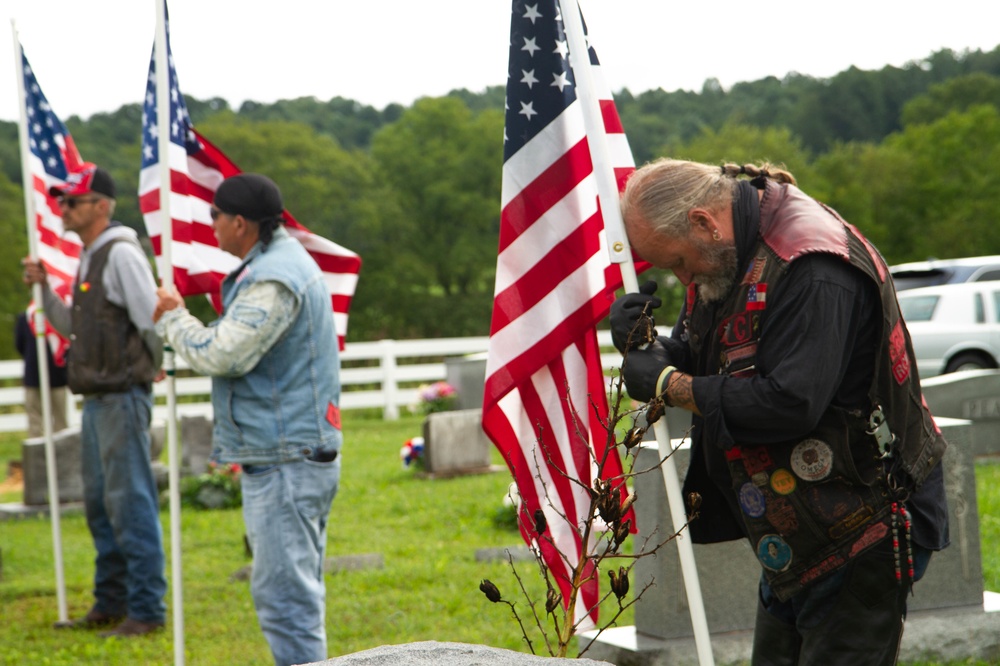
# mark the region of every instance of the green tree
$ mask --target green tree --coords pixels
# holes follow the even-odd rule
[[[5,285],[0,291],[0,312],[2,312],[2,325],[0,325],[0,358],[16,358],[17,354],[13,342],[13,329],[17,313],[24,309],[30,298],[30,290],[22,283],[20,260],[28,254],[28,246],[22,189],[12,183],[4,174],[0,172],[0,234],[6,241],[0,245],[0,284]]]
[[[950,80],[930,87],[926,93],[910,100],[903,108],[902,119],[904,126],[921,123],[929,123],[939,119],[954,111],[965,111],[971,107],[980,104],[986,104],[1000,108],[1000,78],[982,72],[978,72]]]
[[[489,109],[474,115],[458,97],[420,98],[398,121],[384,128],[373,139],[372,154],[378,166],[379,177],[394,191],[400,214],[393,222],[395,235],[391,244],[399,273],[395,280],[402,298],[394,306],[408,310],[408,320],[422,323],[418,336],[483,335],[488,330],[499,227],[500,178],[502,167],[502,113]]]

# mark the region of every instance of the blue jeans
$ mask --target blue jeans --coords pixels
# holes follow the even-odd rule
[[[164,622],[166,583],[164,570],[165,562],[159,513],[158,493],[151,468],[149,429],[152,405],[150,394],[144,388],[134,387],[126,392],[89,396],[84,400],[82,414],[82,471],[87,522],[97,551],[94,592],[96,609],[109,614],[124,615],[145,622]]]
[[[248,538],[253,554],[251,590],[259,622],[277,666],[315,662],[327,659],[325,623],[325,588],[323,570],[329,510],[339,485],[341,459],[338,455],[336,460],[324,463],[305,461],[273,465],[245,465],[242,477],[243,511]]]

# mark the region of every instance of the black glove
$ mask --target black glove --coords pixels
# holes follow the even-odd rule
[[[625,357],[622,367],[622,374],[628,393],[630,397],[641,402],[648,402],[657,396],[656,388],[658,380],[664,369],[675,366],[666,347],[660,339],[655,339],[649,346],[643,349],[637,349],[629,350]]]
[[[628,347],[635,348],[647,342],[648,338],[656,335],[652,315],[654,309],[660,307],[662,303],[660,298],[653,295],[657,288],[657,282],[650,280],[641,286],[638,292],[627,294],[615,300],[611,307],[609,315],[613,345],[623,354]],[[649,336],[645,332],[647,325],[649,330]]]

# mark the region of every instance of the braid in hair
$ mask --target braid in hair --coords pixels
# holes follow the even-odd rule
[[[784,184],[797,185],[795,177],[789,171],[766,162],[760,165],[744,164],[746,165],[738,165],[731,163],[724,164],[720,167],[722,175],[736,178],[741,175],[746,175],[752,178],[762,177],[771,179]]]
[[[282,216],[277,216],[258,221],[259,240],[262,243],[264,251],[273,239],[273,233],[284,221]]]

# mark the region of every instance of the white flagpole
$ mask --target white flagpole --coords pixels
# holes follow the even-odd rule
[[[577,88],[577,98],[582,107],[609,249],[612,262],[620,264],[624,288],[629,293],[638,291],[638,281],[620,214],[618,189],[613,176],[613,166],[609,156],[598,98],[595,94],[588,49],[577,1],[559,0],[560,9],[569,44],[570,60]],[[688,601],[700,666],[710,666],[714,664],[702,595],[689,534],[678,531],[676,542]],[[687,522],[676,465],[671,455],[673,451],[665,416],[654,423],[654,429],[661,459],[665,459],[661,467],[672,520],[676,531]]]
[[[166,0],[154,0],[156,8],[155,61],[156,78],[158,143],[160,186],[161,251],[162,261],[161,282],[164,287],[171,287],[173,283],[172,250],[172,220],[170,208],[171,177],[170,152],[170,134],[171,128],[168,51],[166,23]],[[184,633],[182,577],[181,528],[179,453],[177,430],[176,407],[175,362],[173,349],[165,345],[163,362],[167,375],[167,422],[169,495],[173,616],[174,660],[175,666],[184,666]]]
[[[33,321],[37,349],[48,494],[52,530],[57,592],[58,616],[60,625],[68,621],[62,548],[58,481],[52,427],[51,391],[49,381],[48,352],[46,336],[46,320],[43,308],[43,290],[41,284],[33,284],[32,297],[36,305]],[[18,86],[20,119],[19,134],[23,189],[29,246],[29,258],[33,261],[38,260],[38,237],[34,222],[35,214],[27,120],[22,50],[13,18],[11,22],[15,56],[16,77]]]

